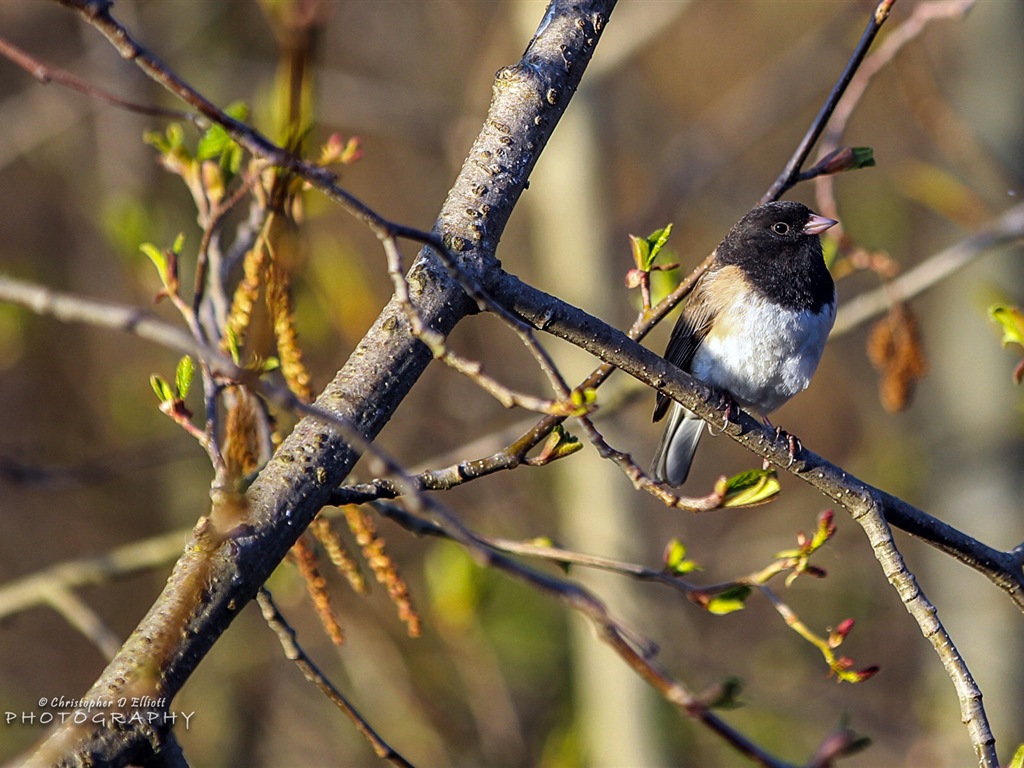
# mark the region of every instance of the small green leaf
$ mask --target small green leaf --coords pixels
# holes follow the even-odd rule
[[[648,236],[647,240],[650,245],[650,259],[652,263],[655,260],[667,243],[671,235],[673,225],[670,223],[664,227],[657,230]]]
[[[757,469],[743,472],[733,476],[727,482],[727,487],[723,506],[730,508],[752,506],[765,503],[781,491],[781,487],[776,472],[772,470]]]
[[[249,116],[249,109],[248,104],[244,101],[239,100],[231,103],[223,111],[230,117],[241,122],[247,120]]]
[[[748,598],[752,591],[750,587],[742,585],[738,585],[727,589],[709,600],[705,607],[711,613],[715,615],[725,615],[745,608],[745,600]]]
[[[1024,346],[1024,314],[1019,307],[997,304],[989,307],[989,317],[1003,328],[1002,344],[1004,347],[1013,344]],[[1020,360],[1012,374],[1012,379],[1016,385],[1020,385],[1024,379],[1024,360]]]
[[[1013,344],[1024,346],[1024,315],[1019,307],[998,304],[989,307],[988,313],[991,320],[1001,326],[1003,333],[1001,342],[1004,347]]]
[[[645,272],[651,271],[655,261],[669,240],[673,226],[671,223],[662,228],[658,229],[644,239],[634,235],[629,235],[634,261],[638,269]]]
[[[875,166],[876,164],[873,153],[873,148],[869,147],[853,147],[853,161],[850,169],[858,169]]]
[[[629,238],[635,265],[640,271],[649,271],[650,256],[650,244],[646,239],[630,234]]]
[[[145,242],[138,247],[151,261],[157,268],[163,282],[166,282],[164,277],[167,273],[168,261],[165,253],[161,250],[151,243]]]
[[[676,575],[682,575],[703,569],[696,561],[686,559],[686,547],[677,539],[673,538],[669,542],[666,547],[664,554],[664,561],[666,570]]]
[[[229,149],[223,154],[221,165],[231,176],[235,176],[239,173],[242,164],[243,154],[241,146],[234,142]]]
[[[163,134],[158,131],[145,131],[143,135],[144,142],[149,144],[154,147],[163,155],[167,155],[183,151],[184,147],[184,132],[182,126],[177,123],[170,123]]]
[[[185,355],[180,360],[177,367],[175,377],[175,382],[177,393],[179,399],[184,399],[187,395],[192,383],[194,377],[195,367],[193,360],[189,355]]]
[[[225,128],[215,123],[200,137],[196,152],[196,159],[201,161],[217,159],[220,166],[232,174],[236,174],[241,167],[242,152],[241,148],[234,140]],[[243,102],[235,102],[224,110],[226,114],[238,121],[243,121],[247,119],[249,114],[248,106]]]
[[[667,568],[673,570],[681,563],[685,560],[686,548],[679,539],[672,538],[667,545],[664,556],[664,561]]]
[[[166,133],[167,141],[172,149],[177,149],[183,146],[184,142],[184,130],[180,124],[176,123],[170,123],[166,129]]]
[[[1017,749],[1013,756],[1009,765],[1009,768],[1024,768],[1024,744],[1021,744]]]
[[[154,391],[161,403],[171,402],[175,400],[175,395],[168,382],[159,375],[153,374],[150,378],[150,382]]]
[[[552,461],[566,457],[582,449],[582,445],[578,438],[568,432],[560,425],[556,425],[548,436],[539,454],[534,458],[529,460],[531,464],[539,466],[544,465]]]
[[[180,255],[185,241],[185,235],[182,231],[176,237],[172,246],[172,250],[176,255]]]
[[[196,159],[201,161],[219,158],[224,151],[231,142],[231,138],[227,131],[220,125],[214,124],[201,136],[197,145],[196,154]]]
[[[556,437],[556,442],[552,447],[550,454],[551,460],[559,459],[577,452],[583,448],[581,441],[575,436],[566,430],[560,424],[552,429],[552,436]]]

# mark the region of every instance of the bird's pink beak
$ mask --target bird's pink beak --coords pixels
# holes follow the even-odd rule
[[[802,233],[808,235],[818,235],[838,223],[838,221],[833,219],[821,216],[816,214],[812,214],[803,228]]]

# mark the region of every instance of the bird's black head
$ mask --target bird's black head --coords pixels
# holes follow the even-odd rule
[[[752,285],[779,303],[789,306],[816,310],[834,299],[834,285],[824,263],[819,234],[835,224],[834,220],[816,215],[805,205],[792,201],[776,201],[755,207],[735,225],[717,249],[717,260],[722,264],[731,264],[741,268]]]

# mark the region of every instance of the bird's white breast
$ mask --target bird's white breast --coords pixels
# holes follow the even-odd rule
[[[763,417],[772,412],[808,386],[820,360],[824,346],[835,319],[835,303],[826,306],[819,312],[789,310],[761,297],[749,296],[721,311],[715,319],[714,326],[696,351],[691,364],[691,371],[697,377],[729,393],[744,407]]]

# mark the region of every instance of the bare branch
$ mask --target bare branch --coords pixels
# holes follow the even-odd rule
[[[188,530],[180,530],[126,545],[97,556],[68,561],[0,586],[0,618],[16,614],[33,606],[47,602],[47,596],[52,589],[68,590],[105,583],[115,578],[120,578],[146,571],[171,562],[181,553],[188,534]]]
[[[14,45],[4,38],[0,38],[0,54],[20,67],[37,80],[44,85],[54,82],[91,97],[101,100],[119,108],[132,112],[149,116],[182,120],[199,124],[203,121],[196,114],[150,105],[140,104],[126,100],[110,92],[95,86],[62,69],[43,62]]]
[[[951,638],[938,618],[937,610],[927,598],[896,547],[882,507],[870,505],[861,512],[851,514],[865,532],[883,572],[898,594],[905,607],[917,623],[924,637],[930,642],[954,685],[960,706],[962,719],[966,726],[980,766],[984,768],[999,768],[1000,763],[995,748],[995,740],[982,704],[982,694]]]
[[[998,551],[981,543],[899,499],[871,486],[805,448],[791,464],[787,441],[777,441],[775,432],[743,412],[725,428],[725,433],[757,455],[801,478],[855,515],[875,504],[890,523],[926,541],[983,573],[1007,593],[1018,607],[1024,610],[1024,575],[1011,553]],[[626,335],[579,309],[526,285],[512,275],[497,275],[491,293],[506,299],[509,307],[539,328],[585,349],[637,379],[667,394],[711,423],[720,424],[726,415],[718,405],[719,397],[710,387],[667,363],[658,355],[632,342]]]
[[[875,75],[891,62],[904,46],[918,37],[930,23],[937,20],[964,16],[974,4],[974,0],[929,0],[915,5],[910,16],[892,31],[873,53],[866,58],[849,85],[845,99],[837,105],[824,136],[819,152],[819,159],[823,158],[838,147],[850,118]],[[837,217],[838,210],[834,195],[835,176],[823,175],[816,179],[816,194],[822,214]],[[838,232],[842,231],[841,220]]]
[[[94,644],[108,661],[114,657],[122,644],[122,639],[111,630],[94,610],[71,590],[56,582],[52,581],[43,587],[41,597],[70,624]]]
[[[760,202],[764,203],[778,199],[799,180],[799,173],[811,150],[829,121],[832,114],[858,69],[874,39],[889,15],[890,11],[896,0],[879,0],[861,38],[850,57],[844,70],[825,103],[784,169],[780,175],[762,197]]]
[[[981,231],[928,258],[892,281],[873,291],[861,294],[843,303],[839,310],[832,336],[841,335],[871,319],[888,311],[895,302],[909,300],[954,274],[978,258],[1000,248],[1019,243],[1024,239],[1024,204],[1020,204],[1005,211]]]
[[[376,755],[394,765],[412,768],[412,764],[386,742],[338,689],[330,681],[308,656],[298,643],[296,633],[280,612],[267,589],[261,587],[256,597],[265,621],[278,637],[286,658],[294,661],[309,682],[313,683],[356,727],[372,746]]]

